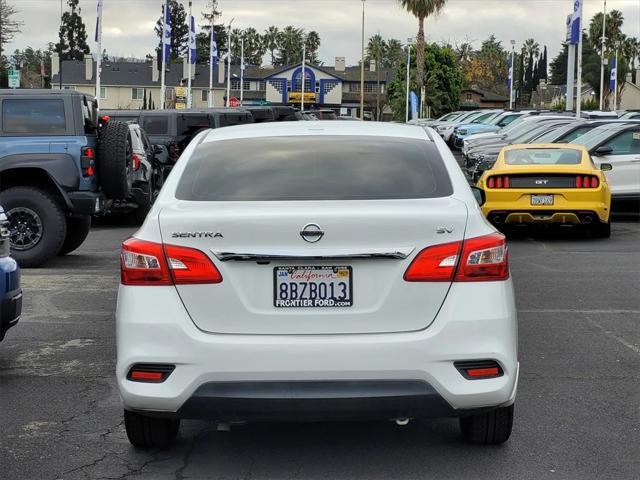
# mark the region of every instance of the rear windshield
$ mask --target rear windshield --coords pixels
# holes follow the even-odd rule
[[[577,165],[582,162],[582,153],[580,150],[568,149],[558,149],[548,148],[534,149],[527,149],[509,150],[505,152],[505,164],[510,165]]]
[[[275,201],[298,200],[346,200],[428,198],[450,196],[453,192],[445,165],[435,146],[426,140],[387,137],[331,136],[292,136],[226,140],[205,143],[198,146],[186,167],[178,186],[176,197],[183,200],[210,201]]]
[[[154,116],[143,117],[143,124],[142,126],[146,133],[150,135],[160,135],[168,133],[168,117],[164,116]]]

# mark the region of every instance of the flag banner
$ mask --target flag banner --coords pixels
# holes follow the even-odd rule
[[[166,4],[163,8],[164,23],[163,42],[163,60],[166,64],[170,64],[171,47],[171,43],[172,35],[170,22],[171,20],[171,8]]]
[[[616,58],[613,58],[611,62],[611,63],[609,90],[613,92],[616,86],[617,68]]]
[[[573,6],[574,6],[573,14],[571,15],[570,32],[570,44],[578,44],[580,40],[581,32],[581,26],[582,4],[583,0],[574,0]]]
[[[190,18],[189,41],[189,64],[196,64],[197,51],[196,46],[196,36],[195,21],[195,17],[192,15]]]
[[[416,93],[412,91],[410,93],[410,103],[411,115],[411,119],[417,119],[418,115],[418,111],[419,99]]]
[[[97,5],[97,16],[96,20],[95,37],[95,42],[98,43],[100,39],[99,37],[100,31],[100,25],[102,14],[102,0],[98,0]]]
[[[507,87],[510,89],[512,85],[513,77],[513,55],[510,55],[508,61],[508,70]]]
[[[211,29],[210,52],[210,63],[212,67],[215,67],[218,63],[219,58],[218,57],[217,41],[215,31],[213,27],[213,25]]]

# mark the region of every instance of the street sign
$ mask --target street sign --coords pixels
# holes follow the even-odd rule
[[[15,89],[20,88],[20,71],[11,69],[8,72],[8,84],[9,88],[11,88]]]

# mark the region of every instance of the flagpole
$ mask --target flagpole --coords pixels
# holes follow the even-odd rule
[[[189,7],[188,24],[189,34],[188,57],[188,70],[187,93],[187,108],[191,109],[192,105],[192,91],[191,93],[192,85],[192,60],[191,37],[193,33],[192,30],[192,22],[194,22],[192,15],[192,1],[190,0],[189,3]]]
[[[211,26],[210,37],[210,60],[209,90],[207,98],[208,98],[208,107],[212,108],[214,104],[213,99],[213,79],[214,63],[214,58],[212,54],[213,53],[214,29],[214,25],[213,14],[211,17],[211,21],[210,28]],[[217,51],[217,45],[216,47],[216,53]]]
[[[606,22],[606,0],[604,0],[603,18],[602,27],[601,50],[601,60],[600,83],[599,111],[603,111],[604,102],[604,83],[605,61],[605,44],[606,38],[605,34]]]
[[[163,10],[163,36],[161,44],[162,65],[161,74],[161,91],[160,106],[160,110],[165,110],[166,87],[165,83],[166,79],[166,53],[165,40],[167,25],[167,14],[169,7],[169,0],[166,0]]]
[[[301,88],[301,112],[304,112],[304,104],[305,84],[306,76],[305,72],[306,56],[306,42],[304,37],[303,40],[303,51],[302,62],[301,79],[302,83]]]
[[[576,118],[581,118],[581,102],[582,80],[582,49],[583,39],[582,30],[583,8],[583,0],[577,0],[579,3],[579,24],[577,54],[577,86],[576,109]]]
[[[365,46],[364,42],[365,34],[364,36],[365,22],[365,0],[362,0],[362,16],[361,39],[361,64],[360,93],[360,119],[364,121],[364,68]]]
[[[98,0],[97,7],[97,28],[96,32],[97,48],[96,76],[96,100],[98,104],[98,107],[100,107],[101,91],[101,74],[102,52],[102,0]]]
[[[228,41],[227,64],[227,88],[226,102],[225,104],[227,108],[231,104],[229,103],[230,99],[231,85],[231,56],[232,44],[231,29],[231,25],[234,19],[232,19],[228,26]]]
[[[241,54],[240,77],[240,105],[242,108],[243,104],[244,82],[244,70],[245,66],[244,61],[245,63],[244,56],[244,38],[241,38]]]
[[[409,86],[410,80],[410,50],[413,39],[409,37],[407,45],[407,51],[406,74],[406,97],[405,114],[406,112],[405,119],[405,123],[408,123],[409,119],[409,94],[410,84]]]
[[[510,81],[509,79],[510,85],[510,98],[509,107],[511,111],[513,108],[513,88],[514,78],[515,64],[515,40],[511,40],[512,49],[511,54],[510,70],[509,75]]]
[[[618,56],[619,48],[616,48],[615,57],[615,65],[614,86],[614,92],[612,110],[613,111],[617,110],[617,101],[618,101],[617,97],[618,75],[617,73],[618,69]]]

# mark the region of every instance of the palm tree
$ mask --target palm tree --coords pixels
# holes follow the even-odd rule
[[[416,47],[417,49],[416,61],[417,65],[417,76],[416,80],[419,91],[421,91],[424,84],[424,51],[425,47],[424,26],[424,19],[439,12],[444,6],[447,0],[398,0],[401,6],[414,16],[418,18],[418,31]]]
[[[383,66],[386,68],[394,68],[403,62],[405,54],[402,44],[399,40],[395,39],[389,39],[386,44],[385,51],[386,49],[386,54],[383,61]]]
[[[275,52],[277,50],[278,46],[279,29],[275,26],[270,26],[265,31],[262,37],[263,45],[266,50],[269,51],[271,58],[271,65],[274,65],[276,61]]]
[[[376,70],[376,79],[377,83],[376,96],[376,120],[379,121],[380,117],[380,70],[383,59],[386,53],[386,43],[380,34],[376,34],[370,38],[367,47],[367,56],[371,62],[371,60],[375,60]]]
[[[540,47],[538,43],[532,38],[528,38],[523,44],[523,48],[527,55],[535,57],[539,56],[540,51]]]
[[[310,64],[317,64],[318,62],[317,51],[321,43],[319,34],[315,31],[311,31],[306,34],[304,41],[306,50],[306,58]]]
[[[302,29],[289,25],[279,32],[277,41],[278,45],[278,55],[275,63],[280,66],[292,65],[301,61],[302,53]]]

